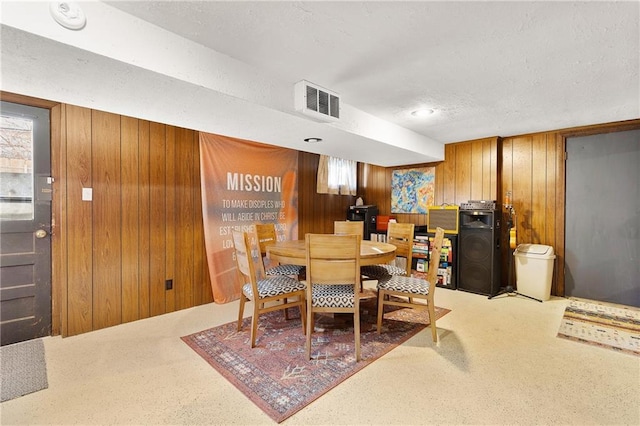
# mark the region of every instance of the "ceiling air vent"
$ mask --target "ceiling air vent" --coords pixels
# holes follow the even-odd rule
[[[332,121],[337,121],[340,117],[340,100],[339,95],[307,81],[303,80],[295,84],[294,88],[295,102],[295,109],[300,112],[314,119],[327,122]]]

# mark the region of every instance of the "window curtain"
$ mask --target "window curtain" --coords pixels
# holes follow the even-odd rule
[[[322,155],[321,154],[319,162],[317,180],[317,193],[323,193],[357,196],[357,162],[352,160],[348,160]]]

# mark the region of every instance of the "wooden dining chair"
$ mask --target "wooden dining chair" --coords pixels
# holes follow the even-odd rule
[[[334,221],[334,234],[339,235],[347,235],[351,234],[360,235],[363,240],[364,238],[364,221]],[[364,290],[364,280],[368,278],[366,275],[361,272],[360,291],[363,292]]]
[[[433,342],[437,342],[437,335],[435,311],[434,297],[436,285],[438,277],[438,270],[440,259],[440,255],[444,237],[444,229],[437,228],[433,242],[430,248],[431,255],[428,268],[426,279],[407,276],[389,276],[378,281],[377,287],[378,291],[378,300],[377,331],[379,335],[381,331],[385,304],[386,305],[417,309],[428,309]]]
[[[405,262],[405,268],[396,265],[398,263],[363,266],[362,271],[363,275],[373,280],[382,280],[392,276],[411,276],[413,244],[415,224],[411,223],[405,223],[389,222],[387,232],[387,243],[394,245],[396,248],[396,258],[402,258]]]
[[[346,235],[353,234],[360,235],[362,239],[364,235],[364,221],[334,221],[334,234],[339,235]]]
[[[356,362],[360,360],[360,315],[359,311],[360,265],[360,256],[361,236],[353,234],[346,235],[324,234],[306,234],[305,242],[306,246],[307,300],[307,333],[306,352],[307,358],[311,360],[312,346],[312,338],[316,313],[351,313],[353,317]]]
[[[269,276],[289,276],[304,279],[304,266],[288,264],[280,264],[274,265],[264,261],[267,257],[267,248],[277,242],[277,235],[274,223],[266,223],[262,224],[255,224],[256,235],[260,251],[262,264],[266,275]]]
[[[251,248],[249,234],[245,232],[233,231],[232,234],[238,270],[243,278],[242,294],[240,300],[237,330],[241,331],[245,305],[247,301],[254,301],[253,313],[251,323],[251,348],[255,347],[259,316],[270,311],[281,310],[298,306],[300,310],[303,333],[305,333],[306,321],[306,311],[305,296],[306,284],[289,276],[272,276],[260,279],[256,275],[256,267]]]

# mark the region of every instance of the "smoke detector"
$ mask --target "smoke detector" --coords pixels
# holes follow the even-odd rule
[[[304,79],[294,85],[295,107],[296,111],[303,113],[305,115],[318,121],[331,122],[339,120],[340,116],[340,98],[338,94],[323,88],[315,84],[309,82]]]
[[[66,28],[72,30],[81,30],[86,24],[86,16],[80,7],[75,2],[53,1],[50,4],[50,13],[51,15],[57,23]]]

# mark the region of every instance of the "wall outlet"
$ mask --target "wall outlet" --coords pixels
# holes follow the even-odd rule
[[[173,280],[171,279],[167,279],[165,283],[165,286],[166,290],[170,290],[173,289]]]

